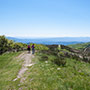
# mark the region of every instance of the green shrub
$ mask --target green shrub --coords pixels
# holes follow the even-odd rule
[[[17,43],[11,40],[6,39],[5,36],[0,36],[0,54],[1,54],[7,51],[14,51],[12,50],[17,51],[25,50],[23,49],[27,47],[27,44],[19,43]]]
[[[6,36],[0,36],[0,54],[1,54],[7,51],[8,50],[7,46],[8,48],[8,42],[6,38],[4,37]]]
[[[48,60],[48,56],[42,56],[41,59],[41,61],[47,61]]]
[[[62,57],[56,57],[58,58],[54,59],[54,63],[58,65],[59,66],[65,66],[66,62],[64,58]]]

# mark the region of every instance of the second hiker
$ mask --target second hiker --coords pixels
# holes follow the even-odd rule
[[[35,47],[33,43],[32,48],[32,54],[36,53],[35,52]]]

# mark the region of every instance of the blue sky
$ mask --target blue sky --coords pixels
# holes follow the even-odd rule
[[[90,37],[90,0],[0,0],[0,35],[12,36],[17,37]]]

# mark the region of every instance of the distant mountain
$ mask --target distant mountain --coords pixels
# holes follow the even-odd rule
[[[11,37],[7,37],[8,39],[13,40],[16,42],[28,43],[26,44],[30,43],[43,44],[48,45],[57,44],[57,45],[61,44],[65,45],[76,44],[81,43],[79,44],[83,43],[90,42],[90,37],[66,37],[52,38],[19,38]]]

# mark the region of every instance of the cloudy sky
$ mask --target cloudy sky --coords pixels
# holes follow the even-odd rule
[[[90,37],[90,0],[0,0],[0,35],[3,35],[17,37]]]

